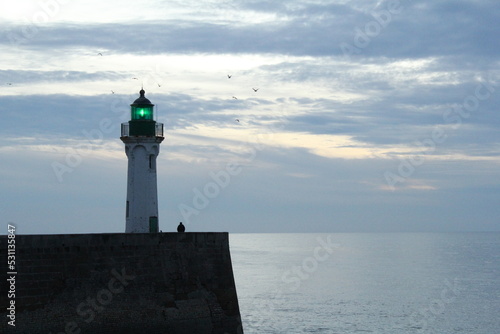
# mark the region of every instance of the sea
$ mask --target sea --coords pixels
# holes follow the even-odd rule
[[[402,334],[424,333],[441,334],[453,333],[476,334],[500,334],[500,233],[393,233],[249,234],[230,234],[230,249],[244,333],[249,334],[336,333],[340,334],[355,333]]]

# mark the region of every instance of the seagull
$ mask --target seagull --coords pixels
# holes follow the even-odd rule
[[[162,86],[158,83],[157,82],[158,87],[160,87]]]
[[[12,83],[7,83],[7,85],[12,86]]]
[[[139,80],[139,79],[135,77],[131,79],[138,80]]]
[[[103,54],[99,52],[97,55],[103,56]]]
[[[116,93],[112,90],[111,89],[112,94],[114,94]]]
[[[235,119],[235,121],[239,123],[241,121],[239,119]]]
[[[233,99],[237,99],[237,97],[233,96],[232,97]]]
[[[260,89],[258,88],[251,88],[255,91],[253,92],[256,92]]]
[[[232,76],[233,75],[228,75],[226,76],[230,79]]]

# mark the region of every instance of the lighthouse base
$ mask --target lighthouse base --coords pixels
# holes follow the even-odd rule
[[[140,234],[23,235],[16,235],[16,256],[15,299],[9,299],[7,293],[0,295],[0,317],[8,319],[8,305],[15,300],[15,327],[8,325],[7,321],[0,322],[0,332],[21,334],[78,333],[162,334],[167,333],[205,334],[209,333],[230,334],[243,333],[229,249],[228,233],[147,233]],[[6,236],[0,236],[0,258],[7,258],[8,240]],[[1,261],[0,270],[7,273],[7,261]],[[8,291],[7,280],[0,284],[2,291]]]

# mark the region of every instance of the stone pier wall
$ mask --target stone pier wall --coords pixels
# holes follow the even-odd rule
[[[0,272],[2,276],[0,302],[0,332],[26,334],[78,334],[82,333],[151,334],[237,334],[243,333],[232,267],[227,233],[168,233],[120,234],[35,235],[19,235],[15,237],[16,252],[15,299],[8,296],[12,281],[8,281],[7,252],[8,238],[0,235]],[[15,327],[8,324],[11,311],[7,310],[11,301],[15,300]]]

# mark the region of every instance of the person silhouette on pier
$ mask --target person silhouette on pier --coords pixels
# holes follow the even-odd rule
[[[185,227],[181,221],[177,228],[177,232],[182,233],[180,232],[185,232]]]

